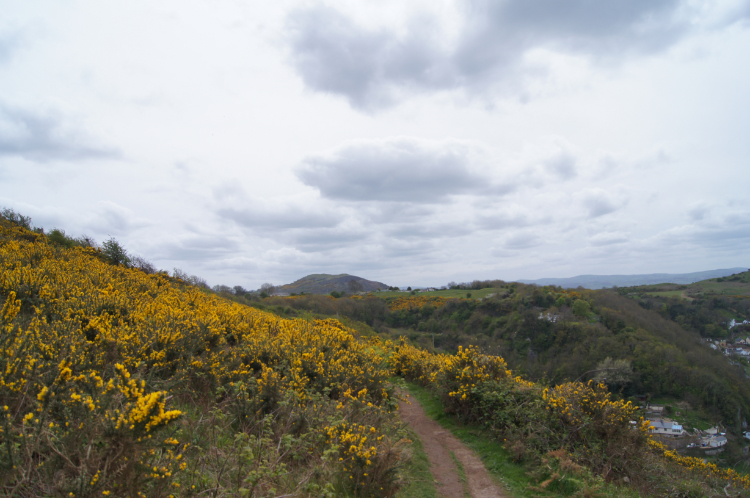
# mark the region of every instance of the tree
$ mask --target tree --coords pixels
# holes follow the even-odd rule
[[[71,248],[78,244],[76,240],[66,235],[65,231],[61,229],[55,228],[46,236],[48,240],[53,243],[67,248]]]
[[[349,291],[353,293],[363,291],[363,287],[362,283],[356,280],[353,279],[348,282],[347,286]]]
[[[239,285],[237,285],[233,287],[233,291],[235,295],[242,296],[244,296],[248,291],[243,287]]]
[[[596,374],[593,379],[597,382],[602,382],[611,387],[622,387],[631,382],[633,373],[630,361],[624,359],[614,360],[610,357],[607,357],[597,365]]]
[[[190,277],[189,276],[186,272],[178,268],[173,268],[173,272],[172,276],[177,279],[181,280],[187,283]]]
[[[113,237],[110,238],[102,244],[102,252],[112,264],[129,266],[130,262],[130,259],[124,247]]]
[[[31,230],[31,217],[24,216],[10,208],[4,208],[0,211],[0,215],[9,221],[21,227]]]
[[[261,285],[260,289],[261,293],[265,292],[268,296],[273,295],[276,290],[275,286],[273,284],[269,283],[265,283]]]
[[[76,239],[77,243],[83,247],[89,247],[94,248],[98,247],[98,245],[93,237],[91,237],[85,234],[83,234],[78,238]]]
[[[572,306],[572,310],[575,315],[583,318],[584,317],[588,316],[590,309],[590,305],[584,299],[579,299],[574,302]]]
[[[140,256],[131,256],[130,261],[132,266],[139,269],[147,274],[152,274],[157,272],[156,268],[151,262]]]

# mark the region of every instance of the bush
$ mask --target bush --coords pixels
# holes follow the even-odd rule
[[[399,484],[397,473],[404,435],[398,427],[389,370],[377,353],[336,320],[287,320],[197,289],[163,273],[150,274],[104,262],[95,249],[76,247],[68,249],[45,244],[42,236],[27,236],[5,220],[0,225],[0,262],[4,278],[0,280],[0,485],[7,496],[148,497],[243,496],[370,496],[379,492],[375,482],[391,496]],[[343,443],[359,436],[355,450]]]
[[[587,317],[590,311],[590,306],[588,302],[582,299],[577,299],[579,300],[574,301],[572,306],[572,310],[575,315],[583,318]]]
[[[130,259],[125,248],[114,238],[112,237],[104,242],[101,249],[103,254],[111,264],[117,265],[128,266],[130,263]]]

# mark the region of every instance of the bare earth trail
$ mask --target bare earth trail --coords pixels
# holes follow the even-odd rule
[[[410,396],[411,404],[403,401],[399,403],[400,418],[419,436],[430,463],[430,468],[435,481],[439,483],[437,490],[439,495],[444,498],[465,498],[464,485],[460,479],[458,470],[451,455],[453,453],[464,469],[471,498],[506,498],[506,496],[494,482],[480,459],[462,442],[432,419],[427,416],[422,408],[414,398]]]

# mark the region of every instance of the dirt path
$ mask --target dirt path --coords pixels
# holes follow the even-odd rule
[[[496,486],[480,459],[458,439],[432,419],[427,416],[422,408],[414,398],[409,397],[411,404],[403,401],[399,403],[401,419],[419,436],[429,460],[434,480],[439,483],[438,494],[444,498],[465,498],[465,487],[459,476],[458,470],[451,455],[453,453],[464,469],[471,498],[506,498],[500,488]]]

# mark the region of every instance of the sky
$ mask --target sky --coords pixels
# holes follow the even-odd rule
[[[257,289],[262,283],[285,284],[311,273],[348,273],[398,286],[439,286],[451,281],[563,277],[585,274],[678,273],[749,266],[750,239],[750,0],[540,0],[286,1],[0,1],[0,205],[32,217],[34,225],[104,241],[114,236],[132,255],[140,255],[164,270],[176,268],[218,284]]]

